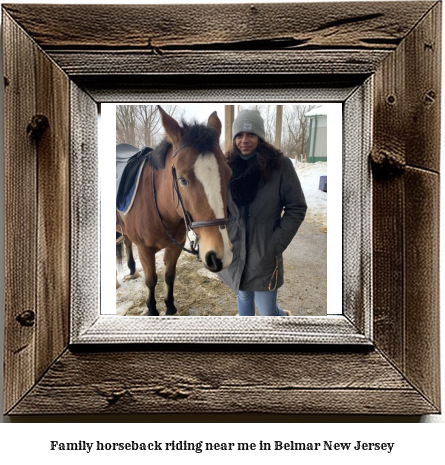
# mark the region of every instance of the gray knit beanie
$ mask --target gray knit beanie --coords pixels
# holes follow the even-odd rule
[[[232,129],[233,141],[238,133],[245,132],[252,133],[256,135],[264,141],[265,139],[265,135],[264,122],[258,110],[241,110],[238,114],[233,123]]]

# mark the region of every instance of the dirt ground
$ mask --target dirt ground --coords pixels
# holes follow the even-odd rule
[[[327,229],[318,223],[305,220],[301,226],[298,233],[284,254],[284,273],[285,283],[278,291],[278,301],[281,307],[291,311],[294,316],[324,316],[327,311],[327,270],[326,265],[327,243]],[[183,252],[179,258],[175,286],[175,303],[179,316],[231,316],[237,314],[235,295],[212,273],[206,270],[196,258]],[[137,279],[125,281],[122,277],[129,272],[125,265],[117,269],[120,286],[116,291],[116,315],[145,315],[147,311],[146,302],[148,293],[138,259],[136,247],[134,247],[136,263],[141,276]],[[166,314],[163,299],[163,264],[161,251],[157,256],[158,285],[155,291],[159,314]]]

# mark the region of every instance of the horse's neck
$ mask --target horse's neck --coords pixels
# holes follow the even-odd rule
[[[177,201],[176,194],[173,199],[173,189],[171,167],[167,165],[164,169],[159,170],[155,170],[154,175],[156,190],[156,198],[159,210],[163,219],[173,224],[180,223],[183,219],[176,209]],[[151,173],[151,168],[145,171],[148,171],[149,183],[144,183],[145,186],[150,185],[150,191],[149,195],[153,196],[152,171]]]

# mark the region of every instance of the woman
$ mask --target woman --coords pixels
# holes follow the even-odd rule
[[[284,283],[282,254],[293,238],[304,219],[307,207],[298,177],[291,161],[265,140],[264,122],[258,110],[242,110],[237,116],[232,126],[233,146],[226,156],[233,173],[229,185],[229,233],[233,246],[234,259],[228,270],[219,273],[220,278],[237,294],[238,312],[240,316],[255,316],[255,302],[261,316],[283,316],[290,315],[290,311],[284,310],[277,305],[277,291]]]

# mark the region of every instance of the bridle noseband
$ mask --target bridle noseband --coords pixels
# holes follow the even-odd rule
[[[174,201],[174,196],[176,193],[177,200],[176,209],[180,204],[186,228],[186,235],[190,232],[194,232],[194,228],[217,226],[221,229],[225,229],[228,222],[228,218],[217,218],[209,220],[192,221],[189,213],[185,208],[179,188],[175,165],[172,163],[172,195]],[[152,168],[152,185],[153,195],[156,211],[164,230],[172,242],[185,251],[193,255],[199,255],[198,239],[196,242],[190,241],[190,250],[181,244],[177,242],[168,230],[165,225],[159,210],[157,201],[154,171]],[[174,151],[172,155],[172,161],[182,149],[188,146],[188,144],[183,144]],[[199,236],[195,233],[195,234],[199,240]],[[214,145],[220,146],[215,143]]]

